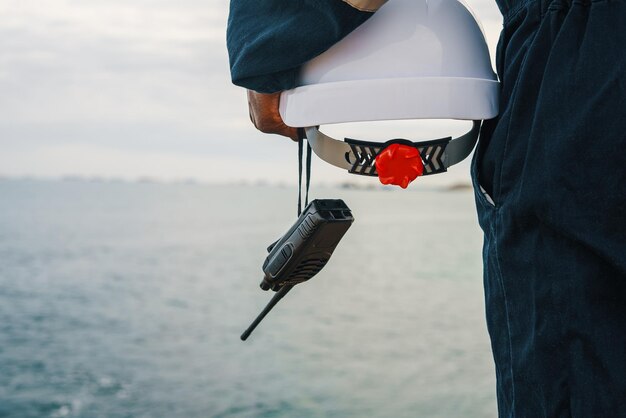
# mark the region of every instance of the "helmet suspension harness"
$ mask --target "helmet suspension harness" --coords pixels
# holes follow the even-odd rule
[[[419,176],[428,175],[446,172],[449,167],[465,159],[471,152],[477,140],[481,125],[481,121],[474,121],[472,129],[465,134],[457,138],[447,137],[433,140],[414,142],[404,139],[393,139],[383,143],[364,141],[348,138],[341,141],[330,137],[324,134],[316,127],[306,128],[306,135],[311,147],[319,157],[328,163],[348,171],[353,174],[378,177],[382,184],[389,185],[396,185],[405,188]]]

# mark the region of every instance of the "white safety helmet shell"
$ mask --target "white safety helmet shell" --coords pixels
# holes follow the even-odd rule
[[[498,112],[498,81],[492,69],[487,45],[480,26],[468,8],[457,0],[389,0],[374,16],[330,49],[305,64],[300,72],[298,87],[281,93],[280,112],[285,124],[294,127],[305,127],[336,123],[366,121],[410,119],[450,119],[481,120],[495,117]]]

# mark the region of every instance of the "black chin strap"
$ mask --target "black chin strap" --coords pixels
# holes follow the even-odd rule
[[[303,171],[302,167],[304,143],[306,139],[306,134],[303,128],[298,128],[298,165],[299,169],[298,186],[298,216],[300,216],[302,209],[302,177]],[[306,171],[305,196],[305,208],[308,204],[308,200],[310,184],[311,170],[311,156],[312,152],[311,147],[307,140]]]

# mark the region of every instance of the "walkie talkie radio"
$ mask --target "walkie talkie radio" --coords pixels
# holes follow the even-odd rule
[[[308,280],[317,274],[327,263],[336,247],[354,220],[351,211],[343,201],[338,199],[317,199],[308,204],[295,223],[283,237],[268,247],[268,255],[263,265],[263,271],[265,275],[260,285],[263,290],[272,290],[277,292],[266,307],[245,332],[241,336],[241,340],[246,340],[250,334],[281,298],[285,296],[295,285]]]

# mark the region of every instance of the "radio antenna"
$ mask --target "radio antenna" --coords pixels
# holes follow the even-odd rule
[[[241,340],[245,341],[259,324],[272,309],[295,285],[284,285],[273,297],[264,309],[241,336]]]

